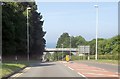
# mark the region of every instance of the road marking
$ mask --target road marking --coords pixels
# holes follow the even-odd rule
[[[78,70],[88,70],[86,69],[75,69]]]
[[[94,74],[97,75],[105,75],[103,74]]]
[[[18,73],[12,76],[10,77],[18,77],[24,73]]]
[[[118,72],[114,72],[117,74],[118,74]]]
[[[68,67],[69,69],[73,70],[75,70],[70,67]]]
[[[77,71],[78,74],[86,79],[88,79],[86,76],[78,72]]]
[[[28,67],[23,70],[20,71],[22,71],[20,74],[20,72],[17,73],[11,76],[12,77],[18,77],[24,73],[21,73],[29,70],[31,67]]]
[[[87,74],[91,74],[96,75],[96,73],[84,73]]]
[[[24,73],[20,73],[15,77],[18,77]]]
[[[19,74],[14,74],[16,75],[12,75],[11,77],[15,77]]]
[[[25,68],[25,69],[29,70],[31,67],[29,67]]]
[[[110,75],[108,76],[118,77],[118,75]]]
[[[24,72],[28,71],[31,67],[27,67],[23,70],[21,71]]]

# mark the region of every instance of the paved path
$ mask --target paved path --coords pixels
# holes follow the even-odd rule
[[[117,64],[113,64],[103,63],[91,61],[76,61],[76,63],[82,64],[80,63],[84,64],[88,64],[86,65],[91,66],[102,68],[109,71],[114,72],[118,72],[118,68],[119,70],[120,65],[119,68],[118,65]]]
[[[88,78],[93,77],[91,78],[96,77],[110,77],[114,79],[118,79],[117,76],[118,78],[118,74],[117,69],[119,68],[115,68],[118,66],[110,65],[102,64],[98,63],[86,62],[82,61],[84,62],[67,62],[69,63],[63,62],[64,65],[71,68],[75,71],[81,74],[85,77]]]

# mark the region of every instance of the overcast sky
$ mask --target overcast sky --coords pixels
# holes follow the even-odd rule
[[[43,28],[44,26],[44,31],[46,31],[47,32],[45,36],[45,38],[47,42],[47,47],[55,47],[55,45],[58,39],[62,33],[67,32],[71,35],[73,36],[77,36],[79,35],[83,36],[86,40],[91,40],[95,38],[95,32],[96,14],[96,10],[94,6],[97,3],[89,2],[54,2],[37,2],[38,8],[38,12],[41,12],[42,16],[43,14],[44,23]],[[99,8],[99,20],[98,37],[101,38],[109,38],[114,36],[118,34],[118,7],[117,2],[110,2],[112,3],[104,2],[100,2],[99,4],[98,2]],[[50,46],[51,44],[55,44],[51,46]]]

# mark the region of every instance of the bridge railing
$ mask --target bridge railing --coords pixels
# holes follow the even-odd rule
[[[78,49],[79,48],[47,48],[44,50],[49,51],[76,51],[77,53]]]

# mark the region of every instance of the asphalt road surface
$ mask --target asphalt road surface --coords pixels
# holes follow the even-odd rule
[[[43,63],[38,63],[34,64],[29,67],[26,68],[20,72],[10,77],[13,79],[13,78],[16,79],[22,78],[20,79],[26,78],[31,79],[29,78],[34,79],[36,78],[34,77],[38,78],[37,77],[41,78],[39,77],[49,77],[49,78],[50,79],[50,77],[53,77],[56,79],[55,77],[59,77],[60,79],[63,78],[64,79],[64,77],[71,77],[71,79],[85,79],[85,78],[81,76],[81,75],[70,68],[59,62],[47,62]]]
[[[92,61],[76,61],[76,63],[83,64],[87,64],[85,65],[92,66],[102,68],[112,72],[118,72],[118,69],[120,71],[119,69],[120,67],[119,65],[107,64],[103,63],[99,63]]]
[[[28,67],[18,73],[13,75],[10,79],[12,78],[13,79],[118,79],[118,66],[116,65],[103,64],[94,62],[86,61],[80,61],[78,62],[74,61],[74,62],[72,61],[68,62],[64,61],[58,62],[49,62],[39,63],[35,63]],[[106,78],[107,77],[109,78]]]
[[[98,78],[96,79],[100,78],[103,79],[103,77],[106,79],[118,79],[119,74],[118,69],[119,69],[117,65],[108,64],[104,64],[90,61],[73,61],[75,62],[71,61],[70,63],[64,63],[66,66],[71,68],[75,71],[82,74],[83,75],[85,75],[83,76],[89,79],[90,78],[91,79],[91,76],[93,78],[94,77],[95,79]]]

